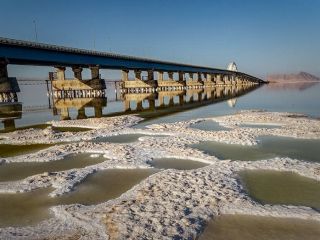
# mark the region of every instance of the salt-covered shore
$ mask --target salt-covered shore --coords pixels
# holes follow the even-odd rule
[[[131,239],[193,239],[201,233],[207,221],[218,215],[228,213],[241,213],[265,216],[293,217],[320,221],[320,214],[312,208],[276,205],[262,205],[252,200],[246,193],[237,179],[239,171],[250,169],[267,169],[281,171],[291,171],[320,181],[320,164],[285,158],[279,158],[257,161],[239,161],[221,160],[190,147],[189,144],[213,140],[221,142],[245,145],[257,145],[257,137],[265,135],[284,136],[306,139],[320,139],[320,121],[296,114],[255,111],[243,111],[236,114],[206,119],[197,119],[183,122],[150,125],[145,129],[130,128],[141,120],[139,117],[131,115],[119,117],[52,122],[53,126],[93,128],[91,131],[73,133],[53,131],[50,127],[44,130],[32,129],[18,131],[1,135],[1,143],[23,144],[38,143],[64,143],[30,154],[0,160],[5,164],[12,162],[55,161],[70,153],[88,152],[102,154],[106,157],[106,161],[83,168],[53,173],[45,173],[29,177],[20,181],[0,183],[0,193],[29,191],[39,188],[52,186],[55,190],[49,194],[53,197],[69,192],[88,175],[101,170],[115,168],[151,168],[150,162],[156,158],[180,158],[209,163],[207,167],[189,171],[165,170],[152,175],[116,199],[94,206],[73,205],[52,207],[55,216],[34,226],[15,228],[0,228],[0,237],[6,239],[72,239],[126,239],[129,235]],[[120,144],[89,141],[101,137],[128,133],[139,133],[147,135],[132,143]],[[230,130],[224,131],[204,131],[192,128],[193,124],[204,120],[215,121]],[[246,123],[280,125],[278,129],[240,127]]]

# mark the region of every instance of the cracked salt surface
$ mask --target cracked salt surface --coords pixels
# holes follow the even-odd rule
[[[151,125],[144,129],[134,129],[130,127],[140,120],[136,115],[94,120],[76,120],[68,122],[57,122],[61,126],[84,126],[99,129],[83,133],[56,133],[50,130],[29,130],[5,134],[5,142],[71,142],[77,140],[81,142],[55,146],[32,154],[2,159],[7,162],[55,161],[70,153],[88,152],[103,154],[110,160],[83,168],[59,172],[53,175],[36,175],[20,181],[0,184],[0,192],[30,191],[37,188],[54,187],[54,191],[49,194],[53,197],[63,195],[73,190],[77,184],[94,172],[116,168],[128,169],[151,168],[150,161],[157,158],[188,159],[209,164],[208,166],[193,170],[184,171],[172,169],[161,171],[150,176],[117,198],[97,205],[87,206],[77,204],[51,207],[54,217],[31,227],[0,228],[0,236],[6,239],[25,238],[57,238],[82,236],[87,239],[124,239],[129,236],[133,239],[168,239],[177,238],[186,239],[198,237],[209,220],[223,214],[241,214],[304,219],[320,221],[320,213],[308,207],[284,205],[263,205],[253,200],[246,192],[243,186],[238,180],[238,173],[245,170],[265,170],[288,171],[320,181],[320,164],[316,162],[309,162],[282,157],[256,161],[238,161],[220,160],[215,156],[210,156],[199,150],[190,147],[190,145],[205,141],[217,141],[223,143],[252,146],[258,144],[258,137],[267,135],[289,137],[300,139],[320,139],[320,121],[302,116],[293,119],[292,114],[257,111],[243,111],[233,115],[209,118],[230,129],[226,131],[206,131],[190,128],[192,124],[203,119],[172,123]],[[109,136],[126,133],[149,133],[137,141],[126,144],[83,142],[92,140],[100,136]],[[239,124],[252,122],[257,123],[278,123],[282,128],[271,129],[265,128],[250,128],[240,127]],[[160,138],[151,135],[168,135]]]

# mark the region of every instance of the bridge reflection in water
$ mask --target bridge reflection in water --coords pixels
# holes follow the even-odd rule
[[[117,89],[116,98],[108,100],[106,96],[92,97],[85,96],[65,98],[57,97],[53,94],[49,94],[51,105],[51,115],[58,116],[61,120],[78,119],[84,119],[90,117],[102,117],[115,116],[124,114],[141,113],[143,117],[151,118],[176,112],[183,111],[219,102],[226,101],[230,107],[234,107],[236,102],[237,97],[241,96],[261,86],[262,85],[229,85],[227,86],[222,86],[195,88],[188,88],[182,89],[168,88],[164,91],[151,89],[147,90],[142,88],[140,92],[130,92],[125,89]],[[3,131],[11,131],[16,129],[15,122],[16,119],[21,119],[23,115],[22,103],[18,102],[0,103],[0,120],[3,124]],[[105,115],[104,113],[110,106],[106,105],[112,105],[116,102],[124,104],[118,104],[114,111]],[[87,108],[94,110],[92,114],[87,114]],[[75,110],[77,115],[69,114]]]
[[[165,109],[175,109],[176,113],[178,111],[186,110],[202,106],[220,102],[224,101],[228,101],[228,105],[231,107],[234,107],[236,102],[236,98],[249,92],[261,86],[257,85],[239,85],[233,86],[220,86],[209,88],[194,89],[178,90],[164,91],[143,93],[123,93],[122,97],[124,104],[124,111],[128,113],[136,113],[146,111],[155,111]]]

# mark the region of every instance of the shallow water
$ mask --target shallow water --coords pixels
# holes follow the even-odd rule
[[[8,194],[0,194],[0,227],[11,226],[18,226],[35,224],[50,217],[49,207],[57,205],[78,203],[88,205],[100,203],[120,196],[122,194],[147,177],[158,171],[153,169],[131,169],[129,170],[115,169],[98,172],[87,177],[84,182],[83,182],[76,187],[74,191],[59,197],[52,198],[47,195],[54,189],[41,189],[26,193]]]
[[[289,172],[268,171],[262,170],[248,170],[240,173],[240,178],[248,193],[252,198],[262,203],[271,204],[301,205],[316,208],[320,210],[320,182],[309,178],[303,177],[297,174]]]
[[[89,128],[75,127],[52,127],[53,130],[61,132],[83,132],[93,130]]]
[[[279,125],[263,124],[252,124],[246,123],[248,124],[242,124],[238,125],[241,127],[254,128],[261,128],[272,129],[278,128],[282,127]]]
[[[11,157],[20,155],[34,152],[50,147],[54,145],[55,144],[33,144],[23,145],[5,144],[0,144],[0,157]]]
[[[188,170],[195,169],[207,166],[208,164],[201,162],[184,159],[166,158],[162,158],[160,159],[155,159],[150,162],[151,165],[156,168],[161,169],[171,169],[184,170]]]
[[[295,84],[287,84],[292,87],[287,89],[281,88],[271,88],[272,84],[262,86],[262,87],[241,96],[221,99],[221,102],[215,99],[211,103],[199,104],[195,102],[197,106],[188,110],[176,104],[175,110],[168,114],[152,117],[147,121],[140,124],[140,127],[154,123],[182,121],[198,118],[203,118],[228,114],[234,113],[240,110],[247,109],[264,109],[270,111],[300,112],[315,117],[320,117],[319,105],[320,97],[319,92],[320,88],[320,84],[313,84],[312,86],[303,88],[299,86],[295,87]],[[16,127],[44,123],[53,119],[60,120],[59,111],[55,113],[54,108],[50,109],[49,105],[41,106],[41,111],[34,111],[39,108],[39,102],[44,103],[48,102],[45,85],[20,85],[21,93],[19,93],[19,100],[23,105],[23,112],[15,119],[13,119],[11,124],[13,128]],[[103,114],[118,113],[124,113],[126,104],[119,96],[119,88],[115,94],[114,82],[107,82],[107,105],[101,105]],[[87,117],[91,117],[95,115],[94,108],[90,105],[85,108],[85,113]],[[78,112],[75,109],[69,108],[69,114],[72,119],[77,119]],[[0,122],[0,129],[4,129],[6,124]],[[151,110],[148,112],[159,112],[158,108],[156,111]],[[147,96],[143,102],[147,100],[151,96]],[[156,97],[153,101],[160,101]],[[141,99],[142,94],[136,98]]]
[[[79,203],[89,205],[100,203],[107,200],[112,199],[119,196],[141,181],[146,178],[150,175],[159,171],[155,169],[113,169],[111,170],[107,170],[101,171],[89,176],[83,183],[76,187],[75,191],[60,197],[58,202],[64,204]]]
[[[295,84],[287,84],[292,87],[291,89],[275,88],[270,88],[270,83],[239,97],[235,98],[236,102],[231,105],[229,100],[227,100],[217,103],[197,108],[187,111],[180,112],[159,118],[149,120],[138,124],[139,125],[143,126],[151,124],[167,123],[179,121],[188,121],[197,118],[206,118],[236,113],[241,110],[262,109],[269,111],[301,113],[314,117],[320,117],[320,110],[319,106],[320,98],[320,84],[319,83],[308,88],[300,89],[299,87],[295,88]]]
[[[230,129],[222,126],[217,122],[210,120],[206,120],[204,121],[198,122],[189,126],[192,128],[193,128],[206,131],[221,131],[228,130]]]
[[[141,137],[149,136],[147,137],[162,137],[166,135],[155,135],[137,134],[121,134],[119,135],[112,136],[106,137],[98,138],[93,141],[96,142],[103,142],[120,143],[131,143],[137,141]]]
[[[191,145],[211,155],[217,156],[220,159],[243,160],[256,160],[267,159],[277,157],[288,157],[301,160],[312,161],[320,162],[320,140],[310,140],[298,139],[283,137],[266,136],[258,138],[260,144],[253,146],[245,146],[234,144],[228,144],[211,141],[205,141],[198,144]]]
[[[77,168],[82,168],[89,165],[93,165],[107,160],[107,159],[101,156],[102,157],[93,158],[89,156],[92,154],[83,153],[85,154],[72,154],[68,155],[63,159],[55,161],[45,162],[30,162],[12,163],[4,164],[0,165],[0,181],[12,181],[25,178],[29,176],[46,172],[55,172]]]
[[[315,221],[303,220],[298,219],[265,217],[241,215],[224,215],[218,217],[214,220],[210,221],[203,233],[199,238],[199,240],[271,240],[318,240],[320,235],[320,223]]]

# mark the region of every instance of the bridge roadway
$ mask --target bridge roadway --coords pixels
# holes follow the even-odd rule
[[[196,73],[208,73],[240,75],[261,82],[262,80],[244,73],[214,68],[164,61],[157,60],[110,53],[73,48],[47,44],[25,41],[4,38],[0,38],[0,59],[5,60],[8,64],[27,65],[74,67],[80,67],[87,68],[91,66],[98,66],[102,69],[138,70],[145,71],[151,70],[158,71]]]

